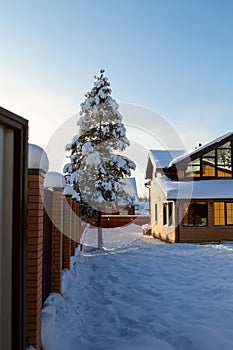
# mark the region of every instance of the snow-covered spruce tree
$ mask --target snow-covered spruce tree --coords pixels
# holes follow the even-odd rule
[[[126,130],[122,121],[122,116],[119,111],[119,107],[116,101],[112,98],[111,93],[110,84],[102,69],[99,76],[94,76],[95,80],[94,85],[91,91],[86,93],[84,102],[81,105],[80,118],[78,122],[79,130],[78,135],[73,138],[72,143],[66,146],[66,150],[70,152],[69,156],[70,162],[64,166],[64,171],[67,183],[71,184],[79,195],[82,204],[97,211],[98,223],[98,245],[99,249],[103,245],[102,238],[101,209],[105,201],[114,203],[119,197],[127,199],[129,205],[132,200],[127,194],[121,181],[123,178],[131,176],[131,169],[135,169],[135,163],[125,156],[117,154],[117,150],[121,152],[129,146],[129,142],[126,136]]]

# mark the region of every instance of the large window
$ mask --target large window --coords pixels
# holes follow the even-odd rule
[[[210,177],[232,177],[232,142],[230,141],[215,149],[205,154],[189,163],[188,163],[185,174],[186,174],[186,177],[205,177],[203,178]]]
[[[207,202],[201,202],[197,201],[199,202],[191,202],[190,204],[184,203],[183,206],[183,215],[184,215],[182,223],[183,226],[196,227],[203,227],[208,225],[208,207]]]
[[[233,202],[215,202],[214,205],[214,225],[218,226],[233,225]]]

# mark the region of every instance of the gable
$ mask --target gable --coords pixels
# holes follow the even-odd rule
[[[200,178],[206,179],[207,178],[232,178],[233,151],[233,133],[228,133],[198,148],[191,152],[177,158],[172,161],[169,166],[172,168],[177,167],[175,169],[184,170],[185,175],[184,177],[188,178],[193,177],[197,179]]]
[[[160,169],[168,168],[172,160],[183,154],[184,154],[184,150],[150,150],[149,152],[145,178],[148,179],[152,179],[153,175],[153,172],[158,171],[156,170]]]

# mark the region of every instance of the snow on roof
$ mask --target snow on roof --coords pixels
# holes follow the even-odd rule
[[[232,135],[233,135],[233,132],[229,132],[225,134],[205,144],[204,145],[182,155],[178,156],[170,162],[169,167],[187,158],[188,157],[190,157],[203,150],[211,146],[213,146],[216,144],[229,137]]]
[[[139,200],[137,190],[136,180],[133,176],[133,178],[125,178],[120,181],[123,182],[125,184],[124,189],[132,198],[133,196],[133,205],[137,205],[139,204]],[[120,199],[118,203],[120,205],[125,205],[124,199]]]
[[[149,157],[151,154],[151,157],[150,157],[154,164],[153,165],[157,168],[164,168],[169,166],[169,164],[173,159],[178,157],[184,153],[184,150],[150,150],[149,153]]]
[[[159,177],[154,180],[160,185],[160,186],[164,192],[166,197],[168,200],[177,199],[233,199],[233,180],[228,179],[226,180],[209,180],[187,181],[179,182],[175,181],[171,181],[168,177],[164,176]]]
[[[42,170],[46,173],[47,172],[49,167],[49,163],[48,158],[46,153],[42,148],[37,145],[33,144],[29,144],[28,151],[28,169],[38,169]]]
[[[44,187],[49,188],[49,187],[58,188],[64,188],[66,184],[65,181],[65,179],[63,175],[57,172],[48,172],[45,178],[44,183]]]

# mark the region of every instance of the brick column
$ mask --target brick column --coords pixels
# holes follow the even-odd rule
[[[51,254],[52,255],[51,264],[51,292],[61,293],[62,287],[62,246],[63,240],[62,236],[63,228],[63,191],[65,184],[65,179],[60,173],[56,172],[49,172],[45,179],[44,186],[47,188],[52,188],[53,190],[52,211],[51,209],[52,231]]]
[[[62,237],[63,219],[63,188],[53,188],[53,197],[52,220],[52,241],[51,252],[52,256],[51,267],[51,288],[52,292],[61,293],[62,281],[62,245],[63,241]]]
[[[48,168],[48,161],[45,152],[39,147],[35,145],[29,145],[29,159],[28,182],[28,201],[27,224],[27,270],[26,293],[26,332],[27,344],[32,346],[37,350],[41,350],[41,327],[42,305],[42,281],[43,247],[43,202],[44,190],[43,183],[45,174]]]
[[[71,245],[71,238],[72,218],[72,203],[71,195],[66,195],[65,193],[64,198],[64,207],[63,212],[64,210],[63,235],[63,258],[62,267],[65,268],[70,268]]]

